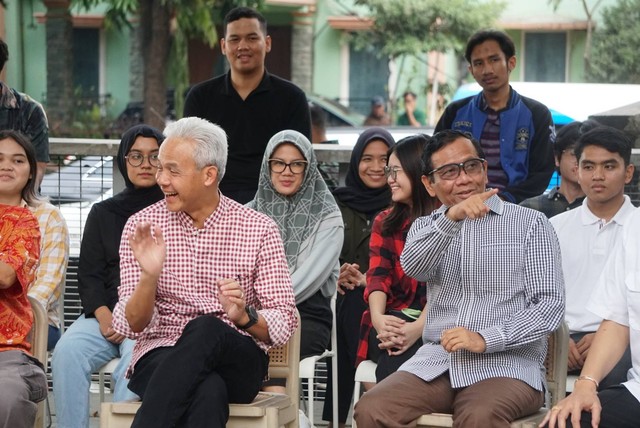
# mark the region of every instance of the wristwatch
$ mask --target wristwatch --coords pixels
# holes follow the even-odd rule
[[[255,325],[258,321],[258,314],[255,308],[249,305],[245,306],[245,310],[249,318],[249,320],[245,325],[239,326],[238,327],[243,330],[245,330]]]

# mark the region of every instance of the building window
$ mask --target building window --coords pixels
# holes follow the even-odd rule
[[[524,38],[525,42],[524,51],[524,80],[534,82],[566,82],[567,37],[567,32],[526,32]]]
[[[77,96],[91,103],[97,103],[99,98],[100,88],[100,30],[97,28],[73,28],[73,86]]]

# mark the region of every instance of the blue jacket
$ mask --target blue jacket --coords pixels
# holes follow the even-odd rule
[[[507,107],[499,112],[500,118],[500,156],[502,167],[508,178],[508,185],[499,195],[510,202],[518,203],[528,198],[542,194],[546,189],[555,168],[553,145],[555,141],[555,130],[551,115],[547,107],[535,100],[519,95],[515,90],[511,89]],[[468,132],[483,145],[480,139],[487,118],[486,107],[482,92],[474,96],[456,101],[448,105],[434,130],[450,129]]]

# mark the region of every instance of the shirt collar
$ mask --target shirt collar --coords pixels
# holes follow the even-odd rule
[[[17,108],[17,99],[15,95],[11,89],[7,85],[0,81],[0,106],[5,109],[13,109]]]
[[[250,94],[261,92],[269,90],[272,86],[270,76],[266,69],[265,69],[263,77],[259,84]],[[221,92],[226,95],[229,95],[237,92],[232,83],[231,76],[231,71],[228,71],[225,77],[225,85],[222,86]]]
[[[488,104],[484,96],[484,91],[481,92],[479,99],[478,106],[481,111],[486,112],[490,111],[492,112],[499,113],[503,111],[511,108],[513,101],[514,93],[513,88],[509,85],[509,97],[506,106],[502,109],[498,111],[492,109]]]
[[[213,228],[216,223],[223,217],[228,210],[230,205],[230,199],[221,194],[218,189],[219,198],[219,202],[217,207],[205,220],[203,229],[209,229]],[[193,220],[188,214],[183,211],[176,212],[176,214],[179,221],[184,227],[193,229]]]
[[[627,222],[630,213],[631,213],[636,209],[633,205],[628,195],[624,195],[624,200],[622,205],[620,208],[608,223],[615,223],[622,226]],[[585,197],[580,208],[582,209],[581,220],[583,225],[592,225],[603,220],[591,212],[588,206],[588,198]]]
[[[504,210],[504,202],[501,198],[496,195],[494,195],[485,201],[485,205],[487,205],[491,211],[499,215],[502,215]],[[434,212],[440,213],[444,213],[450,207],[443,204]]]

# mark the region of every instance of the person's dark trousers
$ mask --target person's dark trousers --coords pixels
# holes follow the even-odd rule
[[[48,329],[48,335],[47,350],[52,352],[61,336],[60,329],[49,324]]]
[[[363,298],[364,288],[360,287],[348,292],[344,295],[337,298],[336,328],[338,353],[338,413],[340,422],[346,422],[354,390],[355,368],[359,338],[360,325],[362,314],[368,307]],[[323,420],[328,421],[332,420],[332,369],[331,364],[327,364],[327,386],[323,410]]]
[[[610,387],[615,386],[627,381],[627,373],[632,366],[632,362],[630,346],[627,347],[623,355],[617,363],[612,369],[599,383],[599,392]],[[577,344],[587,333],[575,333],[570,336]],[[581,369],[573,371],[569,371],[568,374],[575,375],[580,375]]]
[[[175,346],[159,348],[147,354],[136,365],[128,387],[142,398],[142,404],[131,427],[140,428],[183,427],[225,427],[229,414],[228,403],[250,403],[256,396],[267,372],[268,358],[251,337],[244,336],[214,316],[204,315],[189,322]]]
[[[598,394],[602,407],[601,418],[598,428],[638,428],[640,425],[640,403],[631,393],[627,388],[622,385],[618,385],[601,391]],[[592,428],[591,412],[582,412],[580,423],[580,428]],[[567,420],[566,427],[572,428],[573,426],[570,420]]]

